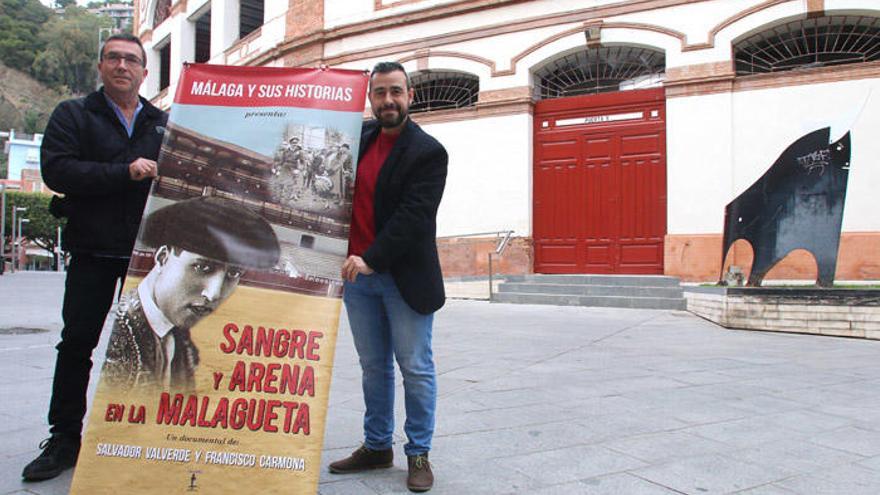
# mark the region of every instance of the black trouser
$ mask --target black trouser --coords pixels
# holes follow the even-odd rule
[[[125,276],[129,260],[125,258],[108,258],[74,253],[67,273],[62,312],[64,327],[61,333],[61,341],[56,348],[58,352],[54,376],[52,395],[48,417],[51,432],[80,437],[86,408],[86,396],[92,362],[92,352],[97,345],[106,316],[112,305],[117,281]]]

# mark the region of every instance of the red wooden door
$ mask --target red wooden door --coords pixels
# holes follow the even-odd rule
[[[535,125],[533,187],[533,232],[535,252],[535,273],[586,273],[663,274],[663,244],[666,228],[665,99],[663,88],[540,101],[535,108]]]

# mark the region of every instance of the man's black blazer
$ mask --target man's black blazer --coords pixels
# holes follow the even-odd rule
[[[443,306],[445,299],[443,281],[436,244],[436,216],[445,186],[448,158],[443,146],[408,118],[378,176],[374,196],[375,239],[362,256],[367,265],[377,272],[391,274],[402,296],[412,309],[423,314],[430,314]],[[377,121],[365,122],[362,129],[359,158],[364,156],[365,150],[376,138],[381,129]]]

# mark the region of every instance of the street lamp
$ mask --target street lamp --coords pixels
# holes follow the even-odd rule
[[[20,224],[16,224],[16,214],[19,212],[23,212],[28,209],[25,207],[12,207],[12,225],[13,235],[12,256],[11,271],[14,273],[16,265],[16,259],[18,242],[18,238],[16,235],[16,225],[19,225],[19,233],[20,231]]]
[[[18,223],[18,234],[19,250],[20,254],[22,252],[23,246],[21,246],[22,240],[22,223],[29,223],[29,218],[19,218]],[[20,260],[19,262],[19,269],[21,270]],[[24,250],[26,256],[26,249],[25,251]]]

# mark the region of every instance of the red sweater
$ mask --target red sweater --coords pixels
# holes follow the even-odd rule
[[[391,150],[399,134],[390,135],[380,132],[375,141],[371,143],[358,163],[353,203],[352,219],[350,231],[349,246],[349,255],[361,255],[367,250],[374,240],[376,235],[374,217],[374,200],[375,188],[379,173]]]

